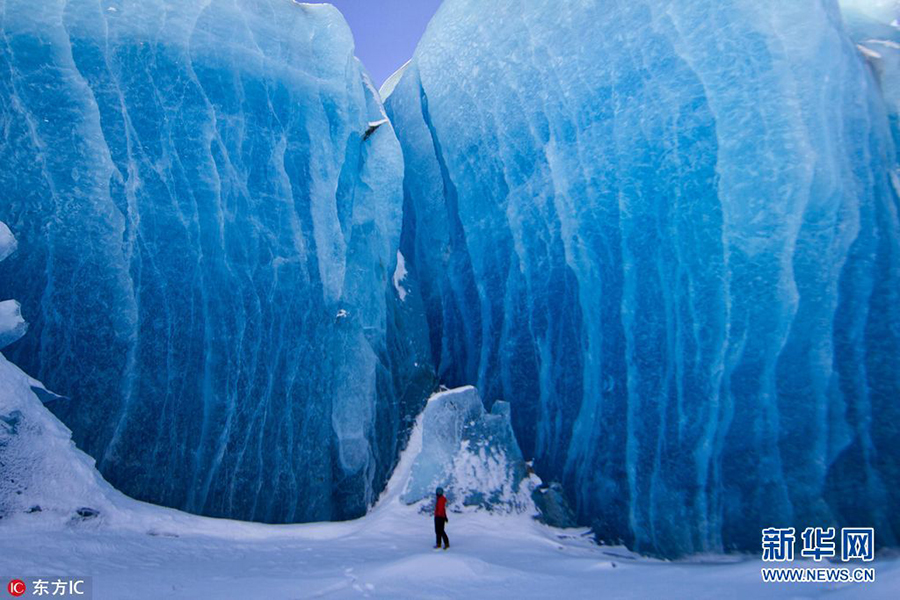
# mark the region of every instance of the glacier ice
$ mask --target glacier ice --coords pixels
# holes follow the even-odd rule
[[[900,20],[900,4],[893,2],[874,3],[851,0],[840,0],[848,32],[871,67],[878,82],[888,113],[896,148],[900,139]]]
[[[538,513],[538,518],[541,522],[555,527],[568,528],[577,526],[577,520],[568,502],[563,486],[557,482],[553,482],[548,485],[542,485],[536,486],[532,493],[532,500]]]
[[[0,301],[0,349],[4,348],[24,335],[27,329],[27,325],[21,314],[21,308],[18,302],[13,300]],[[4,260],[17,249],[17,242],[6,224],[0,221],[0,261]]]
[[[838,0],[838,3],[845,17],[845,20],[852,24],[857,18],[863,18],[871,22],[876,22],[889,25],[900,17],[900,7],[895,0]]]
[[[5,223],[0,222],[0,261],[4,260],[16,250],[17,246],[17,242],[14,236]]]
[[[874,526],[880,544],[897,544],[900,529],[900,244],[897,155],[900,57],[897,27],[856,0],[824,0],[676,0],[570,3],[445,0],[412,59],[377,92],[356,59],[349,30],[335,9],[280,0],[107,0],[0,0],[0,218],[12,227],[0,226],[0,278],[0,307],[0,345],[12,359],[66,397],[47,402],[112,483],[134,497],[209,515],[278,522],[346,518],[362,514],[381,490],[433,383],[478,386],[490,412],[473,389],[440,395],[424,409],[430,428],[404,500],[424,499],[442,481],[460,506],[520,502],[524,455],[550,485],[535,492],[559,521],[569,520],[567,503],[602,539],[669,556],[736,548],[756,551],[762,526]],[[11,364],[0,358],[0,381],[18,381],[15,398],[53,397],[36,385],[29,396]],[[2,445],[17,420],[6,410]]]
[[[0,301],[0,350],[19,339],[24,335],[27,329],[27,325],[21,314],[21,308],[18,302],[14,300]]]
[[[422,444],[413,464],[401,500],[410,505],[432,497],[437,487],[443,487],[450,507],[456,510],[472,507],[504,512],[520,512],[533,509],[529,496],[526,466],[512,428],[508,402],[495,402],[490,413],[485,411],[482,400],[475,388],[468,386],[441,392],[429,398],[422,415]]]
[[[405,204],[401,251],[421,293],[428,321],[431,353],[443,385],[476,385],[487,401],[509,399],[518,442],[542,478],[561,481],[581,521],[592,524],[599,537],[668,556],[733,548],[758,551],[761,527],[875,526],[880,544],[895,544],[900,531],[900,245],[895,152],[883,98],[866,61],[848,36],[836,1],[680,0],[570,3],[445,0],[407,66],[383,88],[386,108],[403,147]]]
[[[0,55],[0,199],[0,217],[16,232],[21,249],[0,267],[3,297],[17,297],[33,331],[5,350],[10,359],[69,399],[48,404],[111,483],[133,497],[204,514],[265,521],[340,519],[363,514],[387,479],[412,420],[433,386],[421,303],[410,297],[401,303],[390,279],[396,267],[402,212],[402,153],[373,86],[355,57],[350,31],[334,7],[277,0],[150,1],[2,0]],[[403,290],[415,290],[415,278],[407,277]]]
[[[0,354],[0,465],[2,472],[0,479],[0,519],[8,519],[24,513],[43,513],[53,515],[57,520],[68,521],[86,504],[107,507],[106,496],[115,497],[116,493],[96,472],[93,460],[75,448],[69,431],[42,406],[41,398],[56,398],[41,383],[27,376]],[[14,332],[24,333],[25,324],[14,301],[0,302],[0,349]],[[0,263],[16,248],[16,241],[6,224],[0,221]],[[14,319],[5,314],[9,307],[14,307]]]

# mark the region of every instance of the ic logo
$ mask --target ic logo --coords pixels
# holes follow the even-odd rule
[[[22,596],[26,591],[26,585],[22,580],[14,579],[9,582],[7,587],[8,593],[15,597]]]

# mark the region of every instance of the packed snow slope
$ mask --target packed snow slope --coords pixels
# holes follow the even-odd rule
[[[411,62],[382,91],[406,160],[403,255],[421,287],[428,320],[431,350],[442,384],[475,384],[488,402],[508,399],[519,444],[544,480],[561,480],[582,520],[608,541],[663,555],[757,548],[763,526],[874,526],[881,544],[897,544],[900,527],[900,260],[896,161],[886,110],[873,70],[848,36],[835,0],[678,0],[581,2],[446,0],[429,26]]]
[[[595,545],[588,529],[554,529],[535,522],[529,514],[500,514],[479,510],[450,514],[450,551],[433,551],[432,525],[427,503],[410,506],[400,499],[414,476],[414,465],[423,448],[423,419],[414,427],[408,446],[376,508],[367,516],[353,521],[296,525],[268,525],[204,518],[131,500],[110,487],[93,467],[92,460],[72,445],[66,428],[43,406],[33,391],[41,386],[0,355],[0,461],[12,467],[4,474],[17,478],[19,494],[3,495],[13,488],[0,484],[0,572],[29,577],[91,577],[94,600],[220,599],[381,598],[692,598],[894,598],[900,581],[900,564],[895,560],[877,560],[875,584],[764,584],[760,578],[761,562],[753,556],[708,556],[688,562],[669,562],[642,558],[621,547]],[[466,392],[462,389],[436,396],[433,401]]]
[[[50,404],[109,481],[133,497],[208,515],[281,522],[336,519],[363,515],[387,480],[410,425],[432,387],[427,348],[409,278],[393,283],[401,223],[403,166],[400,148],[367,75],[354,57],[351,33],[336,9],[277,0],[214,0],[208,3],[167,0],[0,0],[0,216],[19,238],[19,250],[1,267],[2,296],[18,298],[32,332],[6,351],[11,358],[67,398]]]

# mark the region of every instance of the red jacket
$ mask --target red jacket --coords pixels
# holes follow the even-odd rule
[[[443,495],[437,497],[434,513],[434,517],[441,517],[446,518],[446,499]]]

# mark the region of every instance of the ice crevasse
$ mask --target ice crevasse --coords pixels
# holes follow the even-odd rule
[[[669,556],[731,549],[758,550],[762,527],[874,526],[880,544],[895,544],[900,530],[900,259],[895,148],[879,82],[846,31],[837,1],[814,1],[494,2],[445,0],[408,65],[381,89],[405,159],[405,226],[400,248],[420,284],[437,375],[445,385],[476,384],[487,402],[508,400],[519,445],[544,480],[560,480],[582,522],[591,524],[602,539]]]

